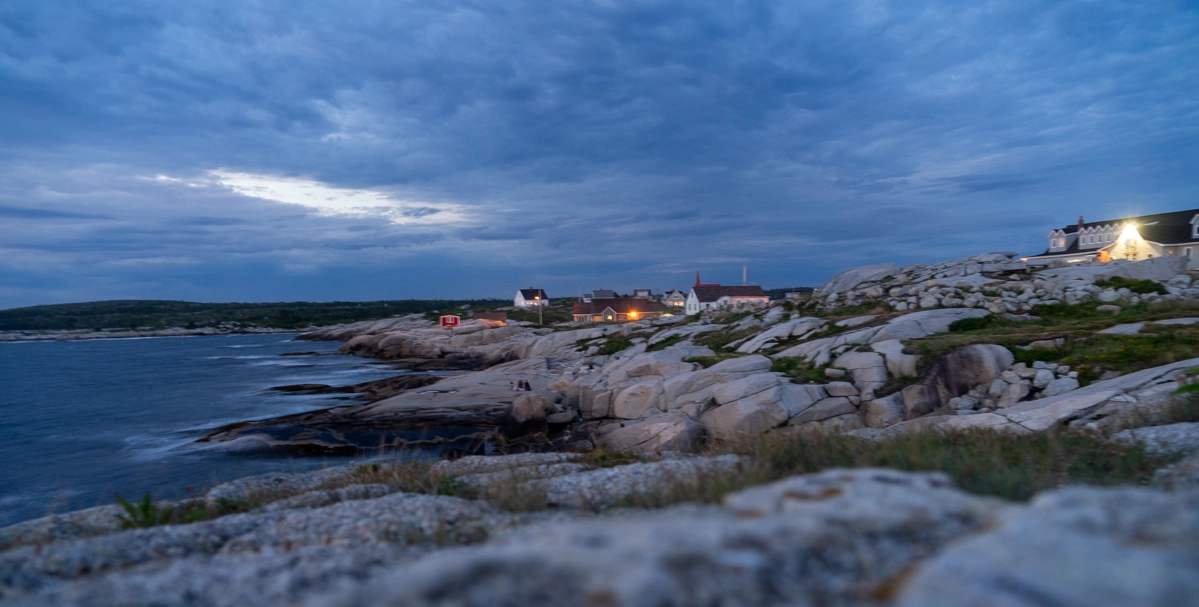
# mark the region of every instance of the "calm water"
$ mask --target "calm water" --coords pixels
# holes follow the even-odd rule
[[[397,375],[396,371],[360,358],[336,355],[280,357],[284,352],[333,350],[338,344],[323,342],[290,342],[291,335],[262,335],[13,343],[0,343],[0,526],[53,512],[114,503],[114,492],[130,499],[150,490],[155,498],[185,497],[188,486],[199,489],[243,476],[272,471],[297,471],[344,463],[347,459],[251,456],[193,444],[194,440],[221,424],[347,404],[344,395],[305,396],[268,391],[271,386],[301,383],[350,384]]]

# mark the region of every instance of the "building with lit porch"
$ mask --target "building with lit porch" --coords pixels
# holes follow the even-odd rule
[[[1199,269],[1196,257],[1199,253],[1199,209],[1092,222],[1087,222],[1080,216],[1076,224],[1053,230],[1048,234],[1048,247],[1045,252],[1025,259],[1030,265],[1042,265],[1057,261],[1072,263],[1087,261],[1109,261],[1114,259],[1141,260],[1164,256],[1182,256],[1189,259],[1188,269]]]
[[[662,304],[641,298],[631,297],[615,297],[611,298],[594,298],[588,301],[574,303],[573,318],[575,322],[599,322],[603,323],[624,322],[656,318],[662,316],[666,308]]]
[[[549,299],[546,293],[541,289],[531,287],[526,289],[518,289],[514,299],[514,306],[521,308],[535,307],[540,306],[549,306]]]

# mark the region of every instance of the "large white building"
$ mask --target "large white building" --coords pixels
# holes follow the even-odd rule
[[[1163,256],[1182,256],[1190,259],[1188,269],[1199,269],[1199,209],[1086,223],[1081,216],[1078,223],[1050,231],[1048,238],[1048,247],[1045,252],[1025,259],[1033,264],[1059,260],[1070,262],[1119,259],[1140,260]]]
[[[531,287],[524,289],[518,289],[514,299],[514,306],[522,308],[545,306],[549,306],[549,299],[544,290]]]

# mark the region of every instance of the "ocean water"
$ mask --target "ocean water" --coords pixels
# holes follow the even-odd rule
[[[193,443],[213,428],[236,421],[264,418],[352,403],[345,395],[297,395],[268,390],[274,386],[303,383],[347,385],[401,374],[372,360],[333,354],[338,344],[323,342],[292,342],[287,334],[200,337],[0,343],[0,526],[50,513],[115,503],[114,493],[133,500],[149,490],[154,498],[182,498],[220,482],[271,471],[301,471],[348,462],[350,458],[247,455]],[[325,355],[285,356],[281,353],[325,351]]]

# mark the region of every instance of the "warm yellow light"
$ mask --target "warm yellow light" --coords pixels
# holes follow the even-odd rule
[[[631,312],[630,313],[630,318],[635,319],[637,318],[639,312],[633,311]]]
[[[1139,235],[1136,224],[1128,224],[1123,230],[1120,237],[1120,240],[1125,241],[1126,245],[1129,239],[1139,239]]]

